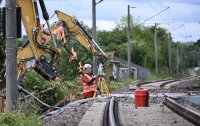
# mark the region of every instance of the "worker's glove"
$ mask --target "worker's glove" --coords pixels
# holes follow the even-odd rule
[[[93,78],[97,78],[97,75],[94,75]]]
[[[101,95],[101,91],[98,87],[97,89],[97,94],[100,95]]]

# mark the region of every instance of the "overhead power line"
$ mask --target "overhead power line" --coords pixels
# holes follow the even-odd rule
[[[171,28],[172,28],[173,32],[174,32],[183,27],[184,27],[184,30],[185,34],[189,34],[187,33],[186,32],[185,25],[182,26],[181,24],[179,27],[176,28],[171,26],[173,25],[169,25],[171,24],[167,22],[165,18],[164,19],[162,15],[158,15],[164,20],[162,21],[165,21],[167,25]],[[153,10],[157,12],[157,9],[153,6],[149,0],[145,0]],[[159,1],[157,1],[161,4],[160,5],[164,7],[163,4]],[[199,21],[199,23],[200,23],[200,22]]]
[[[147,19],[142,23],[144,23],[149,20],[163,12],[170,8],[171,7],[167,7],[167,8],[157,13],[151,17]]]
[[[96,4],[96,5],[102,2],[104,0],[99,0]]]

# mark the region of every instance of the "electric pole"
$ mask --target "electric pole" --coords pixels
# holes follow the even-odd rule
[[[155,81],[157,81],[158,68],[157,65],[157,25],[159,24],[155,23],[155,24],[154,28],[155,26],[154,31],[154,37],[155,51]],[[159,12],[147,19],[142,23],[144,23],[149,20],[158,15],[170,8],[171,7],[168,7],[163,10]]]
[[[15,110],[17,106],[17,101],[18,91],[17,84],[18,86],[17,77],[17,55],[16,36],[17,35],[16,28],[16,0],[6,0],[6,38],[6,109],[8,112],[11,111]]]
[[[180,47],[180,71],[182,75],[183,73],[183,44],[181,44]]]
[[[131,73],[131,50],[130,37],[130,5],[128,5],[128,24],[127,33],[128,45],[127,43],[128,49],[128,65],[127,63],[128,67],[128,77],[130,77]]]
[[[168,63],[169,67],[168,65],[169,69],[169,75],[173,74],[172,73],[171,60],[171,35],[172,34],[168,33],[169,42],[168,43]]]
[[[92,31],[92,35],[95,42],[96,42],[96,0],[92,0],[92,28],[93,26]],[[97,75],[97,65],[96,58],[93,54],[93,75]]]
[[[179,52],[178,41],[177,44],[177,51],[176,49],[177,57],[177,65],[176,63],[177,67],[176,65],[177,69],[177,75],[179,72]]]
[[[157,67],[157,25],[159,24],[155,23],[154,33],[154,37],[155,51],[155,80],[157,81],[158,68]]]
[[[200,67],[200,47],[198,47],[198,67]]]

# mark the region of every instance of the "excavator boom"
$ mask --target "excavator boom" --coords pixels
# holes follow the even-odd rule
[[[88,50],[93,55],[94,55],[103,62],[105,61],[106,57],[105,53],[101,49],[97,44],[88,34],[81,25],[75,18],[57,10],[55,12],[59,20],[58,23],[55,23],[50,26],[48,21],[49,17],[43,0],[39,0],[40,5],[43,13],[43,16],[48,26],[48,30],[45,30],[43,25],[40,22],[37,0],[16,0],[17,6],[21,8],[21,14],[22,20],[25,30],[27,34],[28,40],[24,46],[18,48],[17,55],[17,69],[18,79],[22,77],[27,70],[27,69],[32,68],[43,77],[50,80],[57,80],[59,75],[59,74],[56,70],[55,65],[60,53],[61,53],[61,49],[57,48],[57,44],[55,42],[55,37],[61,37],[63,42],[64,47],[67,49],[65,43],[66,40],[65,35],[65,29],[69,33],[74,36],[76,40]],[[4,68],[0,73],[0,91],[5,89],[6,72]],[[76,53],[72,47],[72,52],[69,53],[73,56],[69,59],[71,60],[76,59]],[[53,40],[54,47],[49,44],[50,41]],[[51,55],[50,59],[47,60],[46,55]],[[64,27],[60,27],[59,22],[62,22]],[[77,65],[81,66],[80,61]]]
[[[25,46],[21,47],[18,48],[17,55],[17,59],[18,69],[17,67],[18,78],[19,78],[25,73],[28,68],[32,68],[42,76],[47,79],[53,80],[59,76],[59,75],[55,68],[55,64],[61,52],[61,49],[53,47],[49,45],[50,40],[52,40],[52,36],[56,35],[57,33],[55,32],[60,25],[57,23],[52,24],[51,27],[52,31],[48,29],[46,33],[45,34],[44,30],[41,26],[39,13],[37,4],[37,0],[17,0],[17,6],[22,8],[21,9],[22,21],[24,25],[28,38],[28,41]],[[104,62],[106,58],[105,54],[97,44],[88,34],[81,25],[78,21],[77,19],[58,10],[55,11],[55,12],[59,20],[58,22],[61,22],[65,24],[64,29],[69,33],[75,37],[75,39],[93,55],[94,55],[100,59],[101,59],[101,62]],[[39,0],[41,8],[43,12],[43,16],[47,22],[49,19],[43,0]],[[47,61],[46,54],[50,54],[51,58],[51,59]],[[63,36],[61,37],[65,39],[65,35],[61,35]],[[5,74],[5,70],[1,73]],[[5,75],[0,76],[5,78]],[[2,77],[0,80],[3,80]]]
[[[88,50],[90,51],[90,53],[96,56],[98,56],[104,58],[106,57],[105,54],[93,39],[88,34],[78,21],[78,20],[73,17],[62,12],[58,10],[55,11],[55,12],[59,20],[64,22],[66,26],[67,31],[76,38],[76,40]]]

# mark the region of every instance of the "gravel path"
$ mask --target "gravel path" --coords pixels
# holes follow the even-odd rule
[[[166,107],[160,105],[155,103],[151,103],[150,106],[151,107],[141,107],[135,108],[134,105],[126,103],[119,102],[119,105],[118,105],[120,109],[119,114],[119,118],[120,126],[194,126],[191,123],[183,119],[183,118],[176,114],[171,110]]]
[[[106,102],[111,99],[109,98],[111,97],[100,97],[98,98],[94,98],[81,100],[73,102],[69,104],[64,107],[62,112],[60,113],[56,113],[51,116],[45,117],[43,122],[44,126],[78,126],[79,123],[86,112],[92,105],[93,103],[100,102]],[[127,97],[120,97],[115,100],[126,103],[130,103],[133,104],[133,98]]]
[[[180,98],[176,100],[177,102],[184,106],[194,110],[195,111],[199,111],[200,114],[200,105],[198,104],[193,103],[189,101],[188,101]]]
[[[180,93],[184,92],[195,91],[200,92],[200,81],[196,79],[194,80],[184,82],[180,82],[175,85],[170,86],[169,91],[172,92],[178,92]]]
[[[44,122],[44,126],[78,126],[79,123],[82,118],[86,112],[92,105],[95,102],[104,102],[109,100],[109,98],[101,97],[103,98],[95,98],[85,99],[73,102],[69,104],[64,107],[62,112],[59,114],[53,114],[53,115],[48,117]]]

